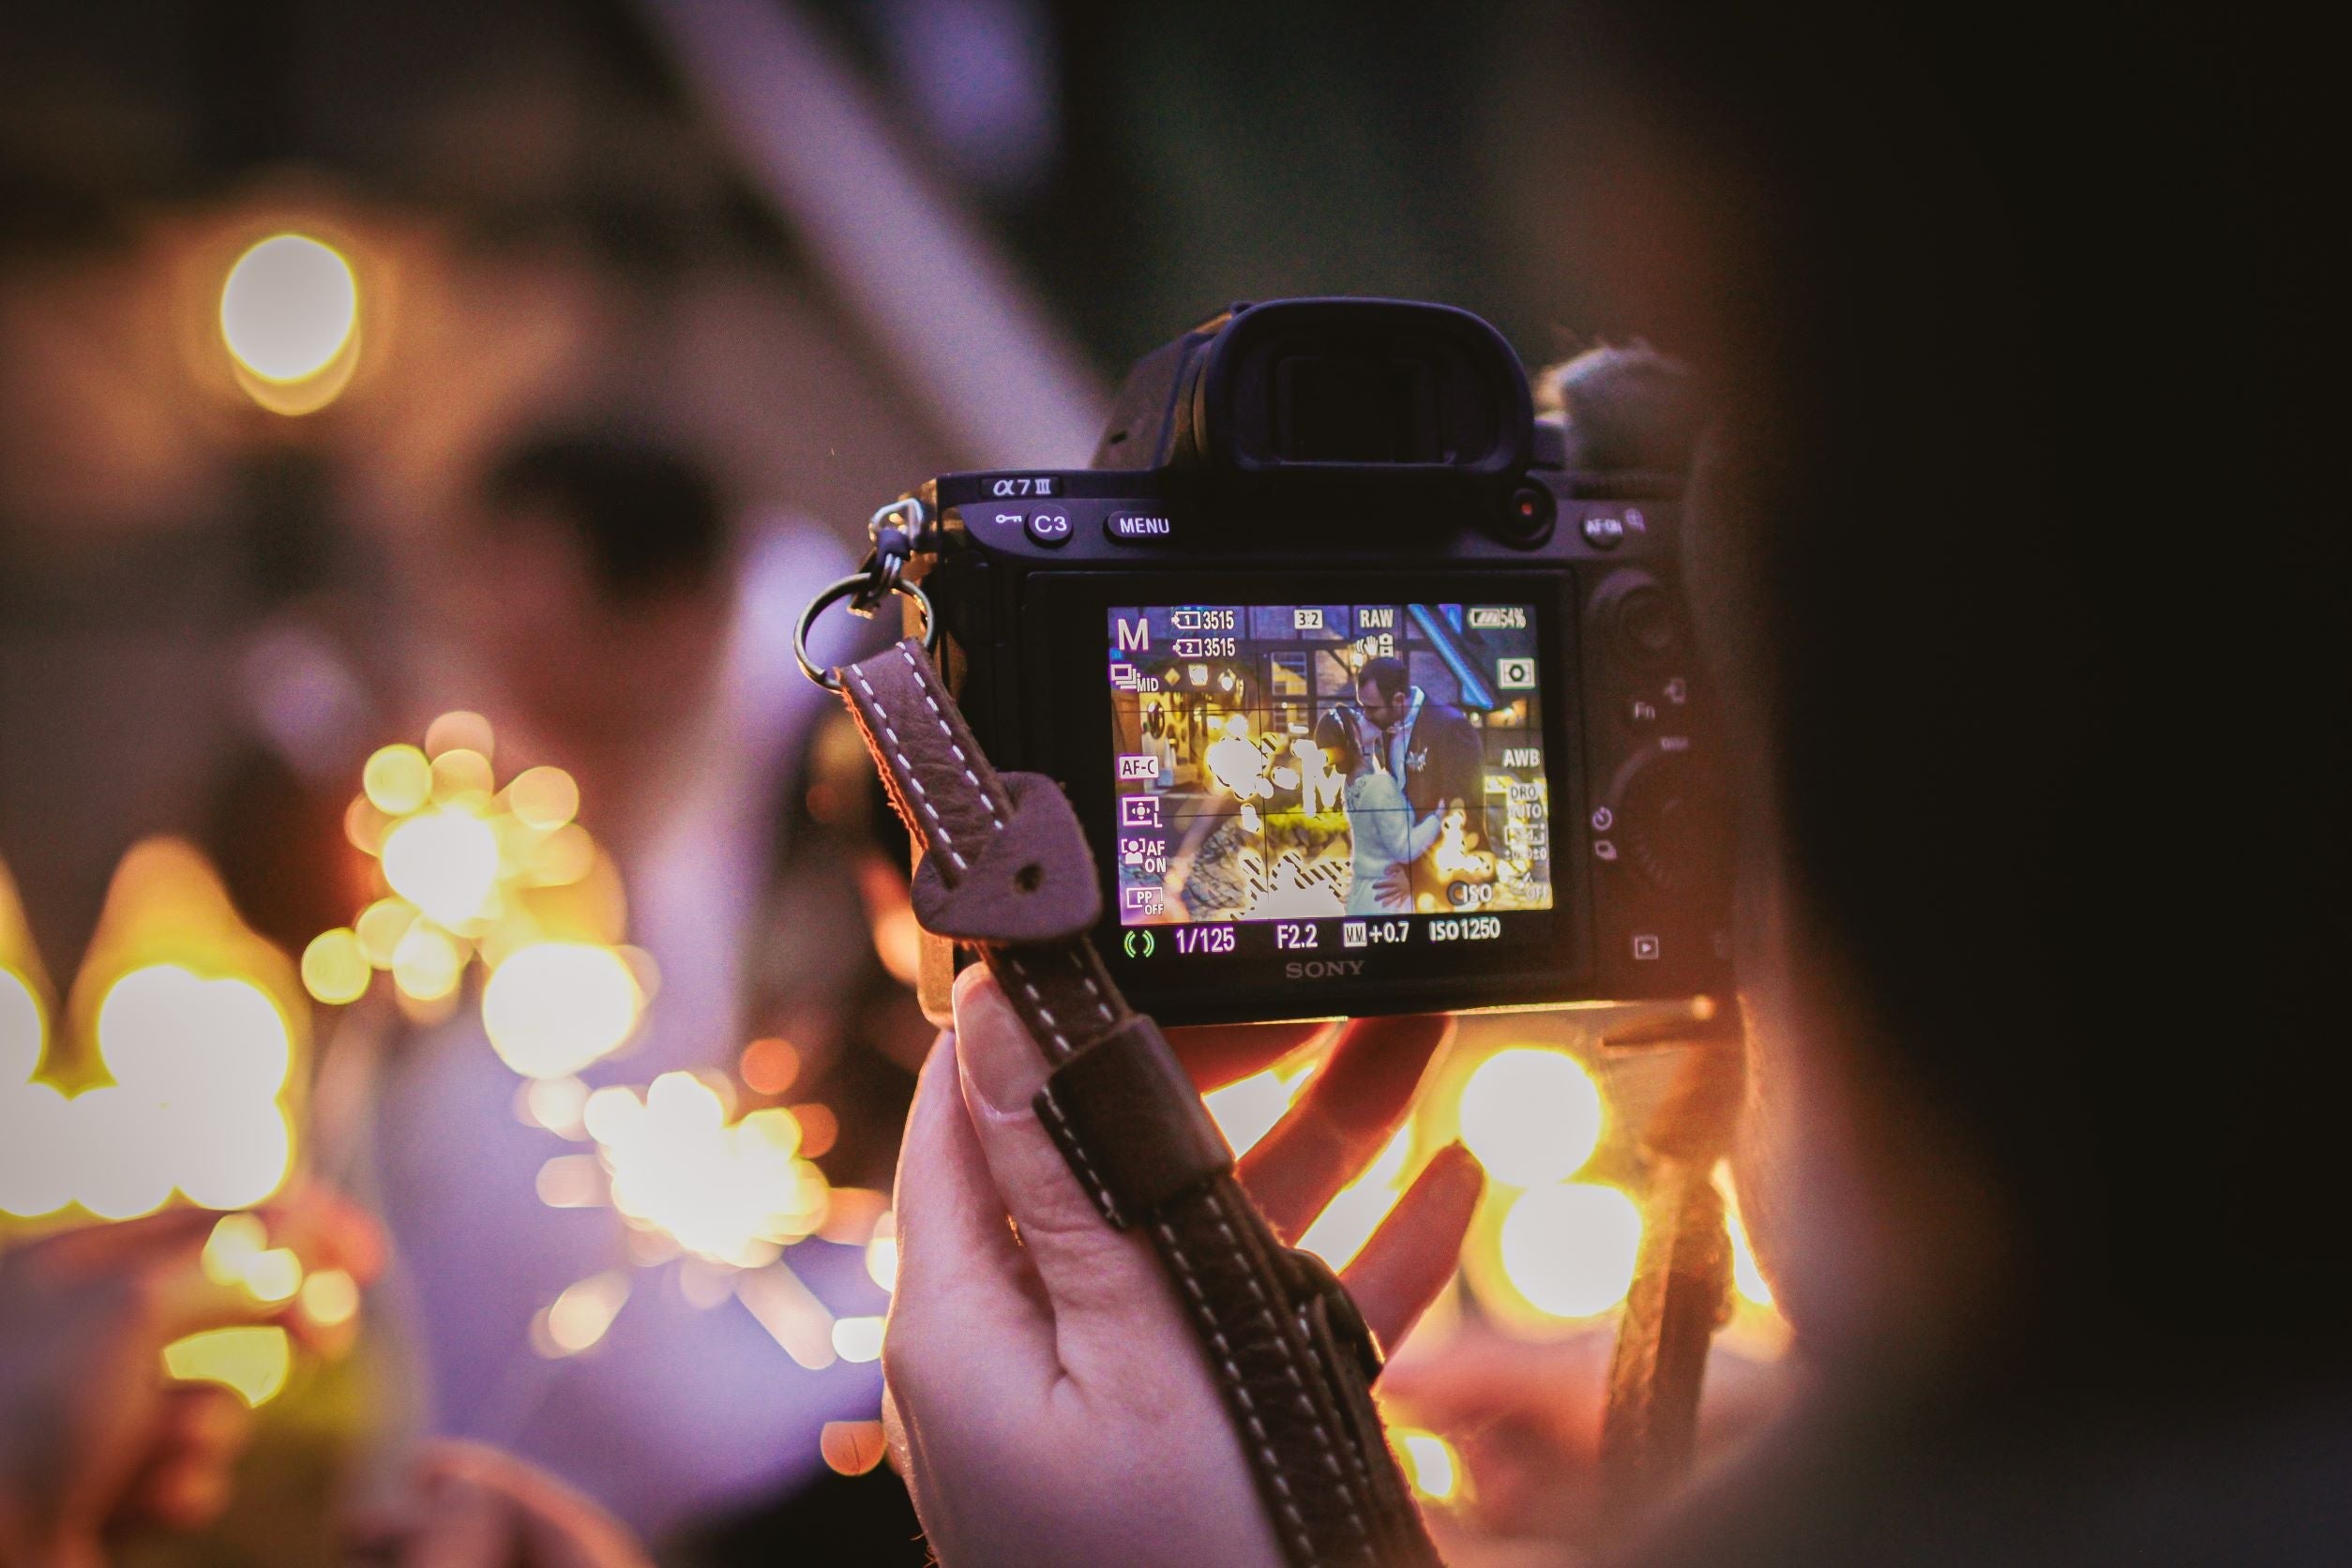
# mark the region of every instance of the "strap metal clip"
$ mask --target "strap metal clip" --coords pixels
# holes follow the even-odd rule
[[[936,651],[939,625],[933,605],[918,584],[905,580],[903,575],[928,518],[921,500],[906,496],[876,510],[867,528],[873,548],[858,571],[835,582],[813,598],[801,616],[794,634],[794,654],[807,678],[831,691],[840,691],[838,673],[820,667],[807,650],[807,635],[818,615],[832,604],[847,597],[850,613],[869,619],[893,593],[911,599],[920,609],[923,622],[922,643],[926,653]]]

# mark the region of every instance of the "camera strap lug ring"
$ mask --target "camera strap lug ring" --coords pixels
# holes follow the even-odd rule
[[[793,650],[801,670],[809,680],[830,691],[839,692],[842,686],[837,672],[821,668],[808,653],[807,636],[818,616],[831,605],[845,598],[852,598],[852,612],[871,616],[873,609],[859,610],[856,599],[869,597],[877,603],[884,594],[895,593],[912,601],[921,612],[923,623],[922,646],[927,653],[935,652],[940,625],[934,606],[920,586],[898,578],[904,560],[898,560],[884,569],[862,571],[837,580],[812,599],[802,614],[794,631]]]

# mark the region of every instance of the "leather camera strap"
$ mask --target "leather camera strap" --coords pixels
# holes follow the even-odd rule
[[[1051,1072],[1034,1106],[1077,1178],[1108,1223],[1148,1236],[1187,1311],[1288,1560],[1294,1564],[1424,1565],[1439,1561],[1369,1398],[1380,1354],[1345,1289],[1321,1260],[1283,1244],[1235,1179],[1233,1155],[1156,1026],[1128,1009],[1087,938],[1102,909],[1094,865],[1071,806],[1050,778],[992,770],[919,641],[912,639],[838,671],[839,688],[922,853],[913,881],[913,909],[927,930],[976,947],[1046,1054]]]

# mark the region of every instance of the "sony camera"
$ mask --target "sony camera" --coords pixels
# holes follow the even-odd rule
[[[1088,469],[947,474],[917,492],[929,520],[912,565],[942,622],[941,667],[992,761],[1059,780],[1089,832],[1105,894],[1096,946],[1132,1003],[1170,1025],[1687,997],[1727,988],[1728,830],[1720,746],[1676,581],[1680,472],[1579,472],[1563,425],[1535,418],[1527,373],[1498,332],[1474,315],[1437,305],[1367,299],[1299,299],[1234,307],[1137,363]],[[942,946],[926,962],[926,1007],[941,1010],[952,962]]]

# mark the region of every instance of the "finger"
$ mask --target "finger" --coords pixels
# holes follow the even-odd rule
[[[923,1066],[900,1151],[894,1200],[898,1263],[883,1361],[895,1374],[934,1349],[950,1356],[961,1353],[967,1333],[987,1332],[993,1354],[1046,1383],[1054,1374],[1050,1320],[1030,1262],[1022,1256],[964,1103],[957,1061],[957,1037],[943,1033]]]
[[[1458,1263],[1462,1244],[1485,1189],[1485,1171],[1463,1146],[1455,1142],[1440,1150],[1342,1275],[1377,1341],[1385,1347],[1398,1344],[1450,1280]]]
[[[1315,1040],[1332,1026],[1322,1023],[1211,1025],[1168,1030],[1167,1038],[1198,1087],[1205,1092],[1261,1071]]]
[[[965,1101],[990,1177],[1053,1310],[1057,1352],[1065,1370],[1091,1349],[1124,1344],[1123,1355],[1136,1353],[1129,1337],[1174,1311],[1152,1255],[1139,1236],[1114,1231],[1102,1218],[1039,1120],[1032,1103],[1047,1076],[1045,1060],[1015,1010],[987,971],[974,969],[958,977],[955,991],[957,1047]]]
[[[1375,1158],[1408,1111],[1429,1060],[1449,1034],[1450,1018],[1434,1015],[1353,1020],[1343,1028],[1329,1058],[1288,1113],[1239,1163],[1241,1180],[1285,1240],[1295,1241],[1346,1184]]]
[[[183,1385],[167,1392],[159,1415],[156,1446],[138,1482],[129,1490],[129,1511],[170,1530],[185,1530],[202,1528],[225,1509],[233,1491],[235,1467],[249,1442],[254,1424],[251,1412],[240,1398],[222,1388],[210,1385]]]
[[[409,1568],[511,1568],[518,1559],[517,1523],[507,1502],[475,1482],[458,1477],[423,1477],[416,1526],[400,1544],[397,1560]]]
[[[430,1484],[445,1481],[476,1488],[488,1497],[505,1500],[511,1508],[515,1531],[524,1539],[525,1560],[543,1568],[624,1568],[645,1561],[642,1550],[628,1530],[598,1505],[545,1471],[505,1452],[478,1443],[446,1440],[430,1445],[419,1464]]]
[[[381,1274],[387,1248],[382,1228],[371,1214],[338,1190],[324,1184],[313,1183],[291,1191],[258,1211],[269,1232],[272,1244],[294,1250],[308,1271],[340,1268],[363,1285]]]
[[[10,1261],[60,1279],[123,1271],[177,1252],[198,1253],[220,1216],[213,1212],[190,1209],[171,1209],[133,1219],[83,1226],[46,1236],[13,1252]]]

